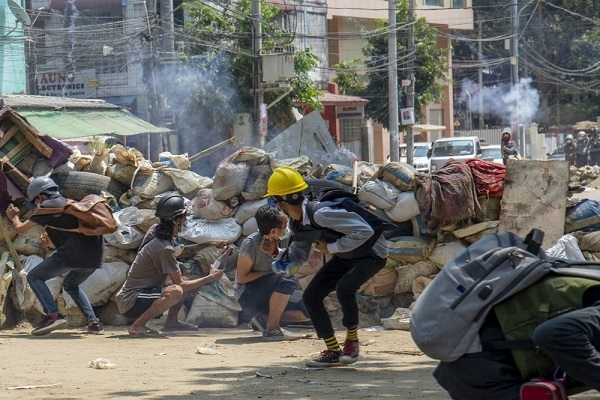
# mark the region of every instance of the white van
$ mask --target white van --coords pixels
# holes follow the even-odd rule
[[[427,142],[414,142],[413,145],[413,166],[417,171],[425,173],[429,171],[429,164],[428,153],[431,147],[431,143]],[[399,151],[400,157],[399,161],[405,163],[407,162],[407,145],[404,143],[399,145]]]
[[[481,148],[480,139],[474,135],[469,137],[462,137],[444,138],[436,140],[433,144],[429,161],[430,166],[429,171],[434,172],[442,168],[443,166],[449,159],[460,160],[472,158],[481,158],[482,153]]]

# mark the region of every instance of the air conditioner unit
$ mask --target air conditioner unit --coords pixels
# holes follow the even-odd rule
[[[294,58],[293,54],[262,54],[262,81],[266,83],[283,82],[293,77],[295,73],[294,62]]]

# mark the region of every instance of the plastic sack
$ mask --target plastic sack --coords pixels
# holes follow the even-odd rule
[[[562,259],[575,260],[585,260],[584,256],[578,245],[577,239],[572,234],[566,234],[559,239],[555,245],[549,248],[546,252],[548,256]]]
[[[204,243],[213,240],[223,240],[229,243],[236,241],[240,236],[242,232],[242,227],[236,223],[234,218],[225,218],[213,221],[203,219],[188,219],[183,230],[178,236],[195,243]]]

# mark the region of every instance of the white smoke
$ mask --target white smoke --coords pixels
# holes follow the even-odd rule
[[[536,89],[531,87],[532,78],[521,78],[520,82],[515,86],[508,84],[504,84],[492,87],[483,87],[480,91],[477,84],[470,80],[466,79],[462,81],[462,91],[459,100],[468,102],[470,103],[472,113],[485,112],[497,117],[501,118],[503,124],[514,128],[518,125],[528,125],[533,121],[537,114],[540,103],[539,93]],[[484,107],[480,110],[480,103]],[[469,94],[471,98],[469,102]]]

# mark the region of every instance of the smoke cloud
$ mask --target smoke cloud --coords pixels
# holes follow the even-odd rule
[[[492,87],[483,87],[480,91],[477,84],[470,80],[466,79],[462,81],[462,89],[459,100],[470,103],[472,113],[484,112],[500,118],[503,124],[507,126],[515,127],[519,124],[527,125],[533,122],[537,115],[540,103],[539,93],[536,89],[531,87],[532,78],[521,78],[520,82],[516,85],[504,84]],[[482,103],[483,109],[479,110]],[[469,93],[472,98],[469,100]]]

